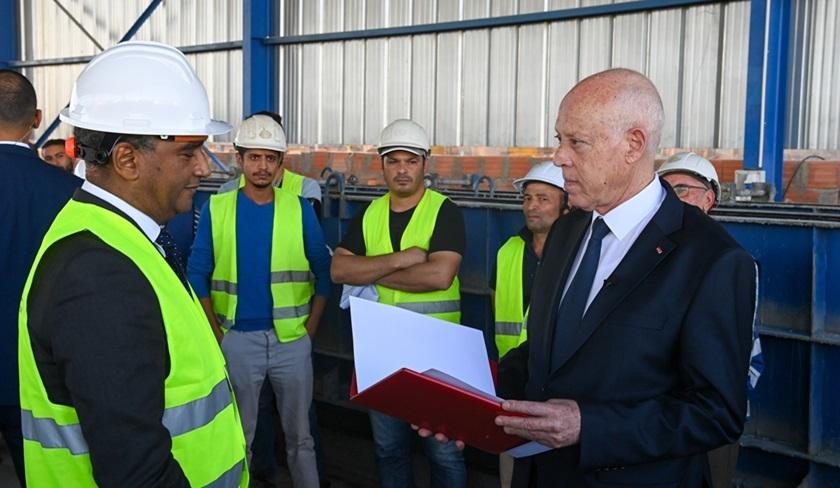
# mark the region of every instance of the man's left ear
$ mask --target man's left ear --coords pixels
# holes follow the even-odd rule
[[[647,135],[643,129],[637,127],[633,127],[626,132],[625,136],[628,143],[628,149],[626,155],[626,163],[631,164],[642,158],[647,148]]]

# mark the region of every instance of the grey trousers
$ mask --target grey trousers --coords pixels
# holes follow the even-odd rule
[[[226,360],[230,379],[233,386],[247,444],[249,462],[257,419],[260,389],[267,374],[276,397],[278,410],[285,438],[287,460],[294,488],[317,488],[319,483],[313,439],[310,433],[308,414],[312,399],[313,376],[311,356],[311,343],[308,335],[289,343],[279,343],[274,330],[241,332],[234,329],[225,335],[221,345]]]

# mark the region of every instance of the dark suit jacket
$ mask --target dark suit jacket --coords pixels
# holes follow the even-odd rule
[[[81,428],[89,447],[94,476],[99,486],[130,487],[152,486],[187,487],[189,483],[171,453],[171,436],[161,422],[164,410],[164,382],[170,371],[166,337],[159,301],[151,285],[134,262],[89,232],[80,232],[58,241],[45,252],[36,270],[28,298],[28,329],[37,366],[50,400],[55,403],[73,406],[77,411]],[[73,199],[101,206],[133,222],[114,206],[80,189]]]
[[[0,174],[4,175],[0,194],[0,283],[0,375],[0,405],[15,405],[19,403],[17,355],[18,312],[22,291],[32,263],[45,233],[60,210],[81,184],[82,180],[41,160],[33,150],[14,145],[0,144]]]
[[[569,333],[557,370],[549,366],[558,303],[572,263],[591,218],[591,213],[578,210],[556,221],[533,286],[529,323],[529,341],[507,355],[499,367],[500,389],[502,396],[540,401],[561,397],[577,401],[581,411],[580,444],[517,461],[513,486],[610,486],[614,484],[685,487],[704,486],[708,475],[705,451],[735,441],[742,431],[746,408],[745,376],[748,367],[755,294],[755,269],[752,259],[721,226],[695,208],[682,204],[667,185],[667,198],[590,305],[578,330]]]

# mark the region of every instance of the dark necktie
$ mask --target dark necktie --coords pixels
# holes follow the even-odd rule
[[[165,259],[187,290],[189,291],[189,287],[183,265],[182,256],[173,237],[165,229],[161,229],[161,232],[155,241],[163,250],[165,254]]]
[[[602,240],[611,231],[601,218],[597,217],[592,224],[592,232],[582,259],[569,287],[559,306],[555,328],[551,358],[551,370],[556,369],[557,363],[564,344],[571,332],[575,331],[581,322],[599,263]]]

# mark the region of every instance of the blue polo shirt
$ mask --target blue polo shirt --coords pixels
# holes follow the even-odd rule
[[[237,200],[236,235],[237,239],[237,306],[234,328],[243,331],[268,330],[272,328],[272,299],[270,289],[270,265],[274,203],[258,205],[242,192],[238,193]],[[323,232],[310,204],[300,197],[302,211],[304,250],[315,278],[315,295],[328,297],[331,291],[330,264],[331,258],[323,236]],[[208,298],[210,294],[209,284],[214,265],[211,216],[208,202],[202,209],[197,231],[188,263],[187,272],[189,280],[199,298]]]

